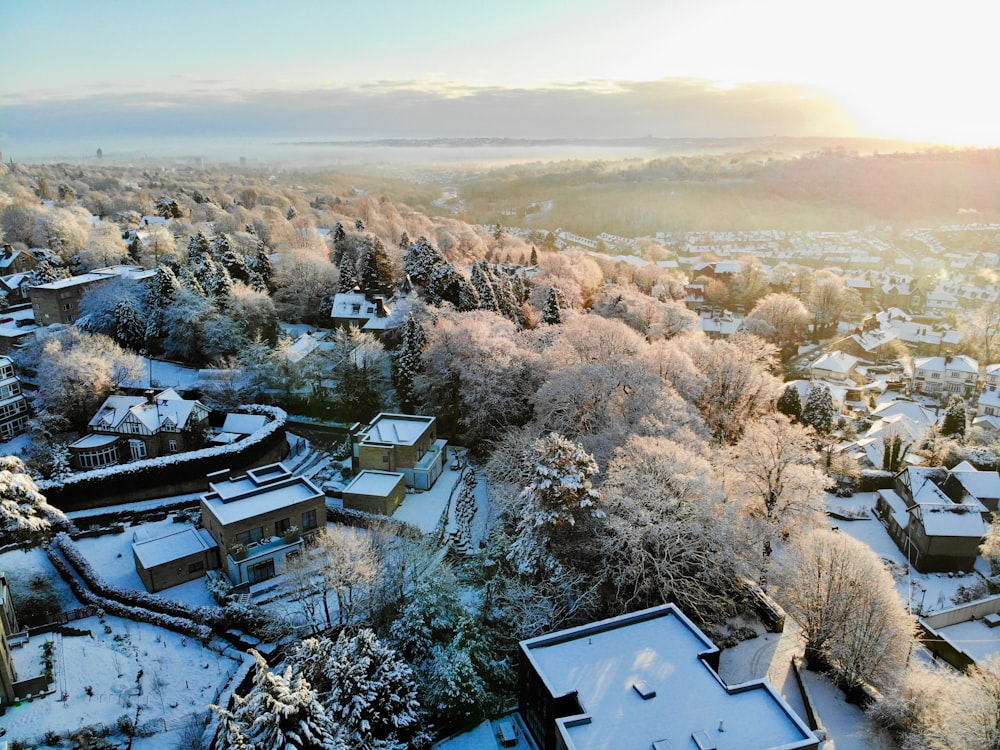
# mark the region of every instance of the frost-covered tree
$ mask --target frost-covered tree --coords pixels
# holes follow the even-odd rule
[[[455,538],[455,548],[460,552],[467,554],[476,551],[473,544],[472,531],[472,524],[475,517],[477,508],[476,493],[477,480],[474,473],[470,472],[465,477],[462,489],[455,502],[455,521],[456,525]]]
[[[823,435],[829,433],[833,427],[837,414],[829,387],[823,383],[813,383],[807,394],[806,401],[802,408],[801,421],[805,424],[811,426]]]
[[[401,345],[393,357],[393,381],[402,413],[414,413],[416,403],[415,380],[423,370],[423,352],[427,344],[427,336],[422,326],[411,313],[404,324]]]
[[[531,576],[559,570],[563,566],[559,558],[563,551],[562,542],[573,537],[572,531],[579,525],[584,528],[586,519],[603,516],[603,512],[597,506],[601,494],[592,486],[599,469],[593,458],[577,444],[557,433],[550,433],[536,442],[531,478],[519,497],[519,519],[516,525],[516,536],[507,554],[508,561],[518,572]]]
[[[485,261],[478,261],[472,265],[470,277],[472,285],[476,290],[479,300],[479,308],[488,311],[500,314],[500,306],[489,266]]]
[[[15,456],[0,456],[0,536],[11,541],[38,541],[49,535],[52,531],[67,526],[68,522],[62,511],[48,504],[45,497],[40,493],[32,478],[26,472],[23,462]]]
[[[377,237],[367,236],[364,242],[357,266],[357,275],[362,289],[366,291],[391,292],[394,281],[395,275],[392,263],[382,243]]]
[[[560,299],[562,295],[556,287],[550,287],[542,314],[542,322],[551,325],[559,325],[562,321],[562,307]]]
[[[798,420],[802,414],[802,404],[799,389],[793,384],[785,387],[778,398],[776,404],[777,410],[788,417],[793,420]]]
[[[300,675],[296,676],[290,664],[282,673],[270,672],[267,663],[258,652],[250,650],[256,662],[252,688],[245,697],[234,695],[232,710],[214,705],[210,706],[221,718],[222,727],[216,742],[219,750],[330,750],[346,750],[353,745],[343,739],[343,733],[334,723],[307,680]]]
[[[427,285],[432,275],[438,268],[447,264],[446,258],[422,235],[408,250],[404,259],[404,272],[413,283],[423,286]]]
[[[360,283],[353,258],[350,254],[344,253],[341,259],[339,267],[339,273],[338,292],[343,293],[348,293],[353,291]]]
[[[446,302],[451,303],[460,311],[469,311],[477,309],[479,305],[478,295],[468,279],[452,265],[447,263],[435,268],[428,279],[426,286],[426,294],[433,305],[440,306]]]
[[[118,344],[124,348],[136,351],[142,349],[145,341],[146,323],[142,318],[142,313],[137,304],[136,300],[127,297],[120,300],[115,307],[114,311],[115,323],[115,329],[113,337]]]
[[[956,394],[950,398],[942,423],[941,430],[941,434],[947,436],[956,438],[960,440],[965,437],[967,426],[967,414],[965,401],[961,396]]]
[[[354,750],[404,750],[414,738],[420,736],[420,706],[416,696],[416,687],[412,670],[392,648],[382,643],[370,629],[363,628],[354,635],[343,629],[335,642],[325,638],[304,640],[290,658],[290,665],[301,673],[317,690],[319,699],[334,722],[342,728],[347,745]]]
[[[773,575],[777,599],[801,626],[806,642],[806,656],[812,666],[831,666],[852,688],[867,683],[883,689],[897,685],[913,640],[913,623],[896,589],[894,580],[880,559],[869,547],[847,535],[824,529],[815,529],[801,537],[784,551]]]
[[[812,448],[812,439],[808,430],[778,415],[754,423],[747,428],[739,442],[731,449],[726,464],[725,478],[729,495],[740,503],[762,546],[764,574],[775,543],[814,523],[819,513],[825,485],[825,477],[816,467],[818,457]]]
[[[763,337],[785,350],[794,347],[803,339],[811,319],[811,314],[796,296],[783,293],[772,293],[759,300],[745,319],[749,322],[758,321],[766,326]]]

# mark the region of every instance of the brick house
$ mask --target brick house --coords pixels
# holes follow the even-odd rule
[[[405,477],[403,473],[364,469],[342,490],[344,508],[386,515],[392,515],[402,502],[405,496]]]
[[[86,470],[136,460],[178,453],[197,447],[189,445],[191,435],[207,429],[209,412],[199,401],[183,399],[171,388],[156,394],[149,390],[145,396],[109,396],[88,424],[89,434],[69,445],[70,461],[74,468]]]
[[[0,356],[0,439],[6,440],[21,432],[25,429],[29,417],[27,401],[23,394],[20,382],[16,374],[12,360],[6,356]]]
[[[303,539],[326,527],[325,495],[310,480],[295,475],[280,462],[250,470],[239,476],[230,476],[228,471],[210,475],[210,492],[201,497],[201,511],[202,525],[218,546],[221,566],[234,584],[255,584],[280,574],[287,556],[303,547]]]

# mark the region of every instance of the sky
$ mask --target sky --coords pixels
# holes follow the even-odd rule
[[[1000,140],[994,33],[1000,22],[1000,4],[992,0],[623,0],[613,3],[590,0],[371,0],[348,2],[341,0],[176,0],[160,3],[125,0],[0,1],[0,26],[7,32],[0,48],[0,148],[10,150],[27,140],[124,137],[308,137],[316,138],[461,137],[569,138],[780,136],[864,136],[967,145],[996,145]]]

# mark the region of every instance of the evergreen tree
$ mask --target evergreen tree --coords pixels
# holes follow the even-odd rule
[[[960,396],[956,394],[950,398],[944,417],[941,428],[941,433],[946,436],[952,437],[960,440],[964,439],[967,426],[967,414],[965,400]]]
[[[401,346],[393,358],[393,381],[400,404],[400,408],[403,413],[414,413],[416,404],[416,396],[414,388],[414,382],[416,378],[423,370],[423,359],[422,354],[427,342],[426,333],[418,321],[410,314],[407,318],[403,329]]]
[[[297,212],[293,205],[289,207],[286,213],[286,220],[291,221],[297,216]]]
[[[342,260],[346,247],[346,233],[342,224],[337,222],[331,234],[333,246],[333,253],[331,259],[334,264],[339,266]]]
[[[246,257],[236,252],[232,247],[228,235],[220,234],[212,241],[212,254],[218,263],[228,274],[232,280],[241,282],[252,287],[254,273],[248,264]]]
[[[341,368],[341,375],[334,392],[340,408],[341,416],[345,421],[359,421],[366,424],[382,410],[383,402],[381,395],[374,385],[372,374],[367,366],[360,366],[353,361],[349,361]]]
[[[63,268],[52,263],[48,257],[42,257],[38,262],[35,268],[29,273],[28,277],[32,286],[40,285],[68,277],[67,271]]]
[[[500,307],[492,280],[492,273],[488,264],[484,260],[472,264],[471,275],[471,282],[479,297],[479,308],[500,314]]]
[[[347,630],[342,631],[335,642],[322,638],[304,640],[290,658],[291,668],[300,670],[307,681],[316,686],[320,699],[328,714],[343,730],[347,744],[355,750],[405,750],[420,733],[420,707],[416,697],[416,685],[412,670],[391,647],[384,646],[370,629],[364,628],[352,637]]]
[[[187,251],[189,263],[200,263],[211,254],[211,247],[209,241],[203,232],[199,231],[197,234],[189,239]]]
[[[271,262],[270,253],[262,240],[258,238],[256,252],[253,259],[252,268],[259,277],[263,284],[265,290],[272,294],[275,289],[273,278],[273,267]]]
[[[338,292],[345,293],[353,291],[359,284],[358,274],[352,256],[348,253],[343,253],[339,268],[339,277]]]
[[[421,236],[408,250],[404,259],[404,274],[408,276],[412,282],[424,286],[428,284],[432,275],[439,268],[448,264],[440,252],[430,244],[426,237]]]
[[[410,246],[410,240],[408,234],[404,229],[400,237],[399,246],[400,250],[407,250]]]
[[[803,410],[800,393],[798,389],[795,385],[788,385],[782,392],[778,399],[776,404],[778,411],[788,416],[794,420],[800,419]]]
[[[295,677],[292,665],[288,666],[283,673],[269,672],[267,663],[258,652],[250,650],[256,661],[252,688],[245,698],[234,694],[232,711],[215,705],[210,707],[222,718],[222,728],[217,743],[219,750],[335,750],[346,750],[350,745],[342,739],[342,733],[318,699],[316,692],[302,676]]]
[[[426,291],[433,305],[440,306],[445,302],[449,302],[462,312],[478,309],[479,302],[478,295],[468,280],[451,263],[447,263],[434,270],[427,282]]]
[[[531,248],[530,259],[530,266],[538,266],[538,256],[536,247],[533,244]]]
[[[8,541],[40,540],[45,537],[55,528],[65,527],[68,523],[62,511],[48,504],[45,497],[40,493],[33,479],[28,475],[22,460],[14,456],[1,456],[0,461],[0,535]]]
[[[883,439],[883,470],[895,473],[901,471],[903,467],[904,459],[912,444],[904,442],[903,437],[897,433],[896,434],[886,435]]]
[[[113,337],[120,346],[135,351],[142,349],[145,341],[146,325],[132,298],[124,297],[116,304],[113,315],[116,321],[115,331]]]
[[[474,472],[469,472],[465,478],[463,488],[456,501],[455,510],[456,529],[455,534],[455,549],[464,554],[470,554],[477,551],[474,545],[472,534],[472,525],[477,509],[476,491],[477,481]]]
[[[392,264],[380,240],[373,236],[367,236],[364,245],[357,267],[357,274],[362,290],[387,292],[391,291],[394,281],[394,274]]]
[[[357,219],[355,223],[355,227],[356,231],[361,232],[365,231],[365,224],[361,219]]]
[[[160,265],[148,283],[146,299],[147,314],[145,332],[145,344],[147,349],[151,351],[159,351],[162,340],[169,334],[165,321],[166,312],[173,302],[176,293],[181,285],[174,273],[168,266]]]
[[[836,416],[836,412],[829,387],[822,383],[814,383],[810,388],[801,415],[802,422],[813,427],[819,432],[823,434],[829,433],[833,427]]]
[[[559,290],[555,287],[551,287],[548,294],[542,315],[542,322],[551,325],[557,325],[562,322],[561,303],[562,296]]]
[[[131,262],[135,264],[139,264],[143,253],[144,247],[137,234],[133,235],[128,244],[128,255]]]

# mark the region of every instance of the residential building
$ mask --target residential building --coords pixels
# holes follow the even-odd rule
[[[944,491],[952,499],[958,502],[966,502],[970,499],[979,502],[991,513],[997,513],[1000,502],[1000,474],[995,470],[978,470],[967,461],[963,461],[948,471],[948,477],[943,486]]]
[[[985,370],[984,385],[984,390],[989,391],[996,391],[1000,390],[1000,364],[991,364],[986,366]]]
[[[876,513],[886,527],[894,541],[913,566],[922,573],[972,570],[979,553],[979,547],[986,530],[982,515],[988,511],[982,503],[967,494],[953,499],[944,490],[949,477],[949,471],[943,468],[909,467],[897,475],[894,488],[879,490],[876,494]]]
[[[0,276],[6,276],[14,274],[27,274],[36,268],[39,260],[31,253],[26,251],[16,250],[9,244],[4,244],[0,250]]]
[[[410,309],[410,301],[405,297],[397,297],[387,301],[382,295],[359,291],[337,293],[333,298],[331,315],[333,326],[340,328],[358,328],[381,337],[386,331],[402,326]]]
[[[356,473],[364,469],[403,473],[407,486],[423,490],[430,489],[443,470],[448,442],[436,438],[436,421],[435,417],[401,414],[381,413],[369,424],[354,435],[354,455],[353,468]]]
[[[18,678],[14,663],[8,638],[20,630],[17,620],[9,587],[5,573],[0,572],[0,716],[4,713],[5,707],[13,704],[17,699],[15,688]]]
[[[809,372],[812,379],[828,380],[839,383],[846,384],[853,383],[859,358],[841,351],[834,351],[822,355],[809,366]]]
[[[6,356],[0,356],[0,440],[6,440],[24,431],[29,417],[27,401],[22,391],[21,384],[16,374],[12,360]]]
[[[156,394],[150,390],[143,396],[125,396],[115,395],[108,397],[88,425],[89,434],[69,445],[71,463],[75,468],[87,470],[135,460],[179,453],[199,446],[190,443],[207,429],[209,412],[199,401],[183,399],[171,388]]]
[[[944,393],[956,393],[967,397],[974,392],[979,378],[979,366],[977,361],[967,355],[923,357],[914,360],[913,386],[915,391],[929,394]]]
[[[210,491],[201,498],[202,525],[218,545],[221,566],[234,584],[254,584],[280,574],[287,556],[303,547],[302,537],[317,533],[326,523],[325,495],[310,480],[295,475],[280,462],[248,471],[243,475],[233,476],[227,471],[210,476]]]
[[[30,294],[36,323],[45,326],[57,323],[72,324],[79,320],[81,313],[79,303],[88,291],[99,285],[116,278],[131,278],[138,279],[147,278],[156,272],[137,266],[121,265],[97,269],[88,273],[31,287]]]
[[[667,750],[671,748],[762,750],[769,747],[790,750],[819,748],[819,739],[766,681],[758,680],[730,686],[719,675],[719,649],[672,603],[520,642],[518,685],[519,711],[540,750]]]
[[[983,416],[1000,417],[1000,391],[994,390],[984,390],[979,396],[976,409],[977,416]]]

